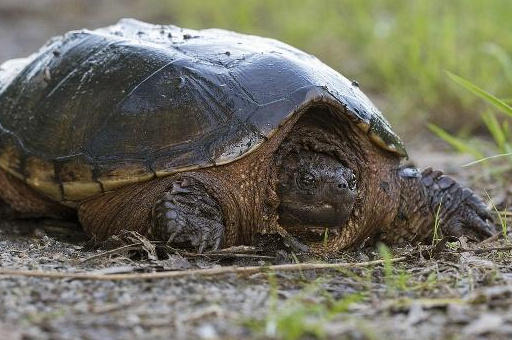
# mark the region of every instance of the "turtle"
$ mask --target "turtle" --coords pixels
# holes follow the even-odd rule
[[[422,171],[404,163],[407,153],[403,143],[382,114],[362,92],[357,82],[349,80],[313,56],[276,40],[218,29],[196,30],[124,19],[116,24],[93,30],[76,30],[51,39],[37,52],[28,57],[5,62],[0,69],[0,199],[20,216],[64,218],[77,218],[88,236],[98,243],[125,230],[136,231],[152,239],[201,251],[252,243],[258,234],[281,235],[301,249],[322,252],[334,252],[377,240],[390,244],[417,243],[431,237],[435,219],[445,235],[469,235],[478,239],[490,236],[495,232],[491,213],[479,196],[443,172],[429,168]]]

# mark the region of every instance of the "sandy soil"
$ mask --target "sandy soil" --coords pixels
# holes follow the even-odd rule
[[[406,254],[407,260],[388,266],[377,265],[343,270],[279,272],[269,276],[265,270],[251,275],[225,275],[171,279],[108,281],[0,276],[0,339],[167,339],[268,338],[281,337],[286,339],[323,337],[338,339],[509,339],[512,335],[512,270],[510,266],[511,253],[506,242],[500,239],[477,248],[501,248],[494,250],[459,252],[476,246],[463,240],[441,251],[430,259],[415,248],[391,249],[395,257]],[[237,265],[263,265],[294,262],[359,262],[382,258],[374,246],[328,259],[299,258],[295,260],[281,252],[267,254],[269,258],[241,258],[210,256],[197,257],[177,252],[166,253],[157,258],[148,258],[143,251],[119,252],[90,259],[104,250],[84,251],[87,240],[80,230],[54,221],[5,221],[0,221],[0,268],[39,270],[55,272],[122,273],[137,273]],[[48,37],[76,28],[108,25],[125,16],[158,21],[158,15],[136,1],[112,1],[0,0],[0,61],[33,53]],[[479,190],[490,189],[498,204],[504,207],[509,204],[510,194],[506,185],[487,181],[488,175],[477,170],[461,170],[460,165],[468,161],[462,156],[442,153],[434,142],[428,141],[410,147],[412,158],[421,166],[431,165],[445,169]]]
[[[509,265],[512,254],[504,241],[497,241],[476,248],[500,248],[508,250],[495,250],[458,252],[458,250],[475,248],[474,244],[466,244],[464,239],[430,258],[428,252],[418,253],[417,248],[393,248],[394,258],[406,254],[406,260],[388,266],[378,265],[340,270],[277,272],[270,276],[263,266],[261,272],[249,275],[234,274],[167,279],[110,281],[0,276],[0,338],[19,339],[182,339],[275,338],[298,330],[314,332],[319,329],[324,338],[371,339],[507,339],[512,335],[512,270]],[[148,258],[143,251],[117,252],[109,255],[103,250],[85,251],[86,240],[81,231],[54,221],[2,221],[0,225],[0,246],[1,268],[55,272],[102,274],[137,273],[212,268],[223,266],[267,265],[294,262],[290,256],[265,252],[270,258],[235,259],[228,255],[221,258],[213,255],[197,256],[175,252],[160,254],[160,258]],[[332,259],[299,257],[299,262],[362,262],[381,258],[377,248],[372,246],[353,252],[344,252]],[[305,333],[303,338],[313,338]]]

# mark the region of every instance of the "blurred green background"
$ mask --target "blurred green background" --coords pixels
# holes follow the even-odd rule
[[[424,124],[428,121],[463,135],[483,131],[479,114],[484,104],[474,96],[469,95],[449,79],[444,70],[460,75],[501,98],[509,97],[512,80],[511,62],[512,40],[508,37],[512,29],[512,1],[500,0],[378,0],[371,1],[353,0],[334,1],[308,0],[300,1],[242,0],[188,1],[170,0],[127,1],[73,0],[0,0],[0,61],[35,51],[49,36],[82,27],[93,28],[110,24],[125,16],[158,23],[168,23],[191,28],[217,27],[276,38],[313,54],[349,78],[359,81],[362,89],[385,113],[397,130],[407,138],[412,138],[420,131],[426,131]]]

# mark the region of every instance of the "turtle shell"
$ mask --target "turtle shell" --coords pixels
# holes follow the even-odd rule
[[[37,53],[25,59],[4,64],[0,73],[0,167],[53,199],[63,202],[73,202],[129,184],[188,170],[233,162],[259,147],[291,116],[316,103],[328,104],[341,114],[347,115],[380,147],[402,156],[407,155],[403,145],[386,120],[356,85],[314,57],[275,40],[214,29],[196,31],[172,26],[153,25],[125,18],[115,25],[101,29],[73,31],[51,40]]]

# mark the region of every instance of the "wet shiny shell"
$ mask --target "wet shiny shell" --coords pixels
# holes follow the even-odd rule
[[[10,61],[0,67],[0,167],[55,200],[70,203],[130,184],[192,169],[229,163],[260,147],[289,117],[317,103],[325,103],[341,114],[347,115],[380,147],[402,156],[406,155],[403,145],[384,118],[357,86],[315,58],[278,41],[215,29],[197,31],[171,26],[153,25],[126,18],[113,26],[92,31],[87,30],[75,31],[51,40],[37,53],[28,58]]]

